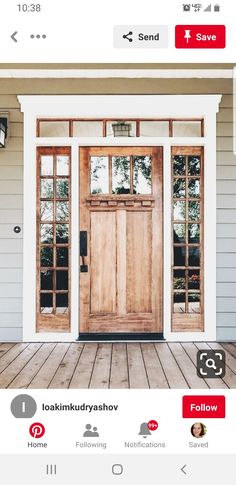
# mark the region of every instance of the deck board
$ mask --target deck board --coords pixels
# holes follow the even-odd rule
[[[152,389],[164,389],[169,388],[168,382],[164,372],[154,344],[141,344],[142,353],[147,375],[148,377],[149,387]]]
[[[14,359],[11,363],[0,375],[0,388],[4,387],[5,388],[6,388],[10,385],[13,380],[22,370],[42,346],[42,344],[38,343],[32,343],[28,345],[27,345],[25,349],[21,352],[19,356]]]
[[[36,389],[41,389],[48,388],[60,364],[63,359],[68,348],[70,344],[64,343],[58,343],[55,347],[49,356],[45,363],[41,368],[28,387]]]
[[[125,389],[129,388],[129,376],[128,369],[127,352],[127,348],[126,344],[118,343],[114,343],[112,349],[111,370],[110,383],[109,387],[113,389]]]
[[[48,343],[41,346],[41,347],[33,357],[28,363],[14,379],[9,386],[9,388],[27,388],[30,384],[33,379],[43,365],[50,354],[53,350],[56,344]]]
[[[179,388],[183,389],[185,388],[189,388],[187,381],[181,371],[170,349],[166,343],[156,343],[155,346],[157,350],[160,359],[170,388],[175,388],[175,389]]]
[[[107,389],[109,386],[110,376],[111,362],[111,358],[112,344],[99,344],[97,353],[94,365],[90,383],[90,388],[95,389]]]
[[[85,344],[79,360],[70,383],[69,388],[78,389],[88,389],[90,384],[91,377],[98,348],[98,344]]]
[[[147,377],[144,363],[140,344],[136,344],[130,343],[132,344],[128,344],[127,348],[128,364],[129,371],[130,389],[144,389],[149,388],[149,385]]]
[[[87,343],[0,343],[0,388],[22,389],[26,388],[77,389],[150,389],[184,389],[188,388],[197,389],[217,389],[236,388],[236,345],[232,343],[218,343],[184,342],[168,343],[164,342],[152,343]],[[197,376],[196,367],[197,350],[211,349],[223,349],[226,353],[226,361],[227,367],[226,376],[222,379],[201,379]]]
[[[205,380],[197,376],[196,367],[193,363],[188,354],[183,351],[183,348],[180,343],[169,343],[169,347],[181,370],[190,388],[203,389],[209,388],[205,381]]]
[[[68,349],[55,374],[48,388],[55,389],[64,389],[69,387],[73,372],[82,352],[84,345],[80,344],[72,343]]]

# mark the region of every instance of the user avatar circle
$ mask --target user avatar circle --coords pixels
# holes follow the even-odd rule
[[[11,403],[10,410],[11,408],[11,412],[15,418],[27,419],[32,418],[35,414],[37,410],[37,406],[36,402],[32,396],[26,394],[22,394],[17,396],[16,396]]]
[[[205,436],[207,432],[207,428],[206,427],[203,423],[199,422],[195,422],[191,427],[191,433],[194,438],[201,438]]]

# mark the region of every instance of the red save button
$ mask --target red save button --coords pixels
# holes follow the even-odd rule
[[[226,27],[223,25],[177,25],[175,28],[175,47],[183,49],[183,48],[188,49],[206,48],[208,49],[213,48],[220,49],[225,48],[226,44]]]
[[[183,414],[183,418],[225,418],[225,396],[211,396],[213,395],[205,396],[191,396],[183,396],[182,407]]]

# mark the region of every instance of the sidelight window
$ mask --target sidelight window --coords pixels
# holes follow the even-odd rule
[[[37,217],[38,239],[37,257],[38,265],[38,312],[39,316],[38,321],[38,331],[43,331],[49,326],[52,319],[55,331],[65,331],[69,326],[69,294],[70,290],[69,279],[70,257],[70,148],[38,148],[38,204]],[[56,325],[58,318],[59,328]]]
[[[202,329],[203,321],[203,160],[202,149],[197,147],[176,147],[172,149],[172,220],[173,238],[172,242],[173,246],[172,269],[172,326],[173,330],[197,330]]]

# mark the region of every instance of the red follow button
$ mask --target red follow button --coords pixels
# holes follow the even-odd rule
[[[225,396],[211,396],[213,395],[205,396],[193,396],[187,395],[189,396],[183,396],[182,406],[183,418],[225,418]]]
[[[175,48],[195,49],[199,48],[200,49],[204,48],[208,49],[212,48],[221,49],[225,48],[226,44],[226,27],[223,25],[176,25],[175,30]]]

